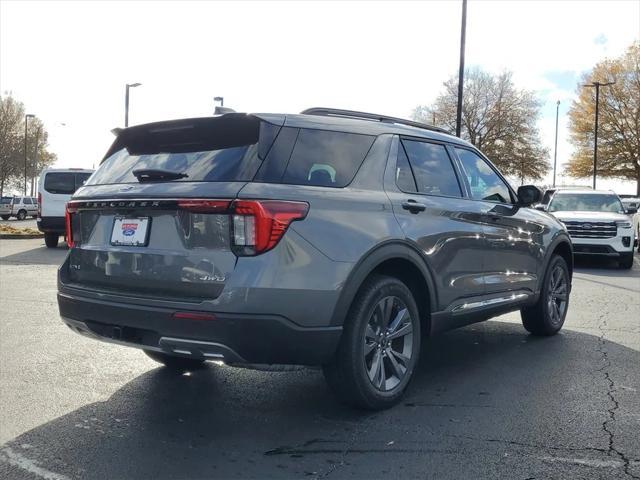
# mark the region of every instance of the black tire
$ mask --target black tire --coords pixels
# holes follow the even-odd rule
[[[619,268],[624,269],[631,269],[633,265],[634,259],[634,255],[632,251],[631,253],[623,254],[622,255],[618,261],[618,264]]]
[[[3,215],[1,216],[0,217],[1,219],[5,221],[9,220],[10,219],[10,215]]]
[[[191,371],[203,368],[205,360],[203,359],[197,359],[174,356],[160,352],[144,350],[144,353],[153,360],[164,365],[171,370],[180,371]]]
[[[330,387],[343,402],[356,407],[373,410],[389,408],[400,400],[412,376],[420,351],[420,321],[418,309],[412,294],[405,284],[393,277],[375,275],[368,279],[361,288],[350,308],[339,345],[333,360],[328,364],[323,366],[324,375]],[[374,381],[380,385],[374,387]]]
[[[521,316],[523,324],[526,330],[534,335],[541,336],[550,336],[556,334],[563,326],[569,306],[570,286],[570,277],[568,268],[564,259],[559,255],[554,255],[549,263],[545,275],[542,290],[539,299],[532,307],[526,307],[521,309]],[[562,275],[564,283],[564,292],[561,294],[561,286],[554,290],[554,281],[555,275]],[[564,300],[561,298],[564,294]]]
[[[25,220],[27,216],[27,212],[24,210],[19,210],[17,214],[17,219],[20,220]]]
[[[45,234],[44,232],[44,237],[45,243],[48,248],[57,248],[59,240],[59,235],[55,233],[46,232]]]

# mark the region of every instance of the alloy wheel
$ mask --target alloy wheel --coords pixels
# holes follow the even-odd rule
[[[380,300],[376,305],[365,329],[364,340],[363,358],[369,379],[374,387],[381,391],[390,391],[400,384],[408,371],[413,353],[413,327],[411,315],[406,305],[399,297],[389,296]]]
[[[568,295],[568,283],[565,271],[561,266],[556,265],[551,273],[548,293],[547,304],[548,313],[552,324],[557,325],[563,320],[567,305]]]

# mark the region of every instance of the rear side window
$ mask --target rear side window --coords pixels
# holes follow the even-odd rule
[[[24,199],[23,203],[29,205],[33,204],[32,203],[31,198],[24,198]]]
[[[462,197],[462,192],[453,165],[444,145],[408,140],[402,140],[400,149],[403,144],[414,175],[418,193],[447,196]]]
[[[179,122],[136,127],[121,134],[99,168],[87,182],[87,185],[125,183],[139,183],[133,174],[134,170],[150,169],[163,170],[186,174],[184,178],[172,181],[200,182],[211,182],[251,181],[277,135],[279,127],[260,121],[258,118],[241,114],[227,114],[222,117],[195,119]]]
[[[375,138],[375,136],[309,129],[300,129],[298,136],[281,183],[331,187],[343,187],[351,182],[367,154]]]

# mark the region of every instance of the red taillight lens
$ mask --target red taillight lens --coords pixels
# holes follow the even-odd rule
[[[41,217],[41,206],[42,198],[41,193],[38,193],[37,200],[37,216],[40,217]]]
[[[253,255],[265,252],[274,247],[283,236],[291,222],[305,218],[309,208],[309,204],[303,202],[238,200],[233,203],[233,243],[236,248],[236,253],[243,255]]]
[[[72,215],[76,213],[77,209],[73,203],[74,202],[67,202],[65,210],[65,231],[66,241],[69,248],[73,248],[74,244],[72,225]]]
[[[231,202],[228,200],[222,200],[191,199],[187,200],[178,200],[178,208],[186,210],[196,213],[223,213],[228,211]]]

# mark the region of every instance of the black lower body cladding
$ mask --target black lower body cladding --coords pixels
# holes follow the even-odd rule
[[[163,308],[100,301],[62,293],[58,293],[58,301],[61,318],[76,332],[106,341],[112,341],[144,349],[178,353],[191,350],[188,354],[197,356],[208,351],[207,357],[233,363],[280,364],[320,365],[326,363],[334,354],[342,331],[342,327],[301,328],[282,316],[213,313],[213,318],[203,319],[174,318],[176,310]]]

